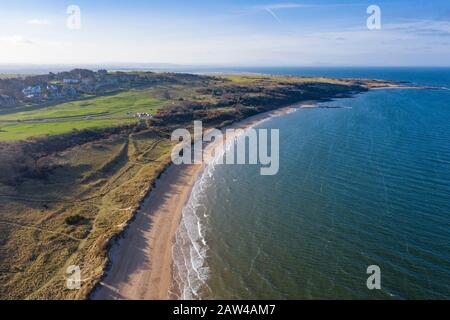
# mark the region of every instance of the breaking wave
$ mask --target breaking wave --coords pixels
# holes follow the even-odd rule
[[[172,249],[173,271],[173,286],[171,294],[179,299],[186,300],[191,300],[200,298],[202,289],[208,288],[207,281],[209,273],[209,269],[206,260],[209,247],[205,238],[205,227],[207,224],[207,209],[203,203],[207,203],[206,192],[208,186],[214,183],[214,172],[217,165],[223,162],[224,157],[229,150],[234,147],[239,136],[245,134],[247,130],[272,118],[280,115],[277,114],[269,114],[268,116],[260,120],[256,123],[241,131],[231,139],[227,140],[224,147],[207,162],[204,169],[195,183],[193,187],[189,198],[182,211],[182,217],[176,235],[175,242]],[[287,111],[286,113],[296,112],[294,108]]]
[[[205,190],[214,180],[213,174],[215,167],[225,155],[226,150],[228,150],[234,145],[235,139],[227,142],[225,147],[206,165],[200,176],[196,181],[194,185],[189,198],[182,212],[182,218],[176,234],[176,239],[172,249],[173,261],[173,272],[174,284],[173,293],[177,298],[185,300],[190,300],[199,298],[201,289],[207,286],[206,282],[208,278],[209,268],[206,263],[208,247],[205,237],[205,231],[204,227],[207,222],[206,208],[204,204],[206,200]]]

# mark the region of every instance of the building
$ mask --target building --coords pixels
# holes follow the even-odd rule
[[[140,119],[151,119],[152,117],[152,115],[148,113],[136,113],[135,116],[136,117]]]
[[[42,92],[41,86],[37,85],[39,86],[29,86],[23,89],[22,92],[24,96],[28,98],[32,98],[40,95]]]
[[[52,84],[48,84],[46,88],[48,92],[54,92],[59,91],[59,90],[58,86]]]
[[[66,84],[77,84],[81,81],[77,79],[63,79],[63,83]]]

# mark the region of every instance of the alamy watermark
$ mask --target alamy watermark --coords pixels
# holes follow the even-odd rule
[[[377,265],[369,265],[367,269],[367,274],[371,275],[367,278],[366,285],[369,290],[373,290],[375,289],[380,290],[381,288],[381,270],[379,266]]]
[[[176,129],[171,136],[171,140],[180,142],[173,149],[171,154],[172,162],[177,165],[184,164],[197,164],[213,162],[216,164],[240,164],[261,165],[260,172],[261,175],[274,175],[278,173],[279,167],[279,129],[270,129],[270,143],[269,140],[269,130],[252,128],[242,129],[226,129],[225,134],[220,130],[216,129],[212,129],[204,133],[201,121],[194,121],[194,126],[193,137],[187,129]],[[204,146],[204,142],[211,142],[211,145]]]
[[[75,265],[70,265],[66,270],[67,277],[66,280],[66,287],[70,290],[77,290],[81,288],[81,270],[79,266]]]
[[[77,30],[81,29],[81,10],[79,6],[77,5],[71,5],[66,8],[66,12],[68,16],[66,20],[66,27],[70,30]]]
[[[366,12],[370,15],[367,19],[366,25],[369,30],[380,30],[381,28],[381,10],[379,6],[377,5],[371,5],[367,8]]]

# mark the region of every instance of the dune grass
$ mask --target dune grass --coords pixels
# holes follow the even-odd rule
[[[344,85],[349,84],[349,81],[338,79],[319,77],[301,77],[281,76],[263,75],[245,74],[240,75],[227,75],[223,77],[237,84],[244,85],[274,85],[282,83],[298,84],[307,83],[337,84],[342,84]]]
[[[0,184],[0,194],[11,195],[0,200],[0,240],[2,244],[0,248],[0,281],[0,298],[7,299],[76,299],[85,298],[102,274],[107,262],[107,254],[106,247],[110,239],[121,232],[160,173],[170,161],[171,141],[164,135],[149,133],[136,137],[132,134],[121,135],[75,147],[61,153],[55,154],[47,159],[49,165],[55,165],[56,169],[45,179],[27,178],[14,190]],[[69,265],[78,265],[81,269],[83,281],[81,290],[70,290],[65,287],[66,270]],[[75,219],[78,223],[69,223]]]

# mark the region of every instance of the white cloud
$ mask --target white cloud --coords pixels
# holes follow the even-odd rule
[[[10,35],[12,36],[8,36],[0,37],[0,41],[5,42],[16,45],[32,45],[36,44],[36,42],[32,40],[21,35]]]
[[[274,10],[281,9],[279,10],[286,9],[302,8],[307,7],[312,7],[312,5],[307,5],[295,3],[280,3],[276,4],[260,5],[254,7],[255,9],[264,10],[268,10],[266,9],[272,10]]]
[[[408,33],[414,33],[418,35],[422,35],[429,36],[433,35],[442,36],[450,36],[450,21],[436,20],[414,20],[398,23],[388,24],[384,26],[388,29]]]
[[[42,19],[30,19],[32,20],[28,20],[27,23],[31,25],[49,25],[52,23],[48,20]]]

